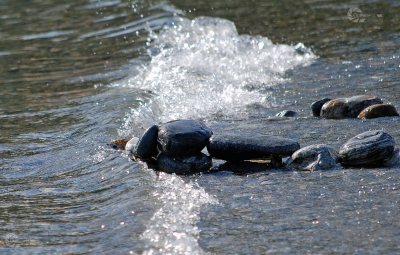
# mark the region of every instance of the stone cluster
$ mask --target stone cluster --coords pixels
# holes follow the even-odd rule
[[[399,116],[399,114],[396,110],[394,106],[387,104],[383,104],[383,102],[380,98],[373,96],[363,95],[360,95],[347,98],[335,98],[337,99],[324,98],[313,103],[312,102],[311,108],[313,115],[317,117],[321,117],[331,119],[355,118],[364,119],[368,119],[382,117],[395,116]]]
[[[153,163],[157,170],[169,173],[188,174],[209,171],[212,167],[212,158],[223,160],[230,164],[224,163],[225,169],[227,165],[231,168],[236,165],[240,165],[244,162],[251,162],[252,168],[256,168],[267,163],[274,167],[280,167],[284,166],[288,169],[303,171],[330,170],[342,167],[363,167],[392,166],[400,163],[400,154],[399,149],[395,149],[395,142],[392,136],[383,131],[375,130],[362,133],[350,139],[342,145],[338,151],[331,146],[324,144],[311,145],[303,148],[294,140],[277,136],[272,136],[256,134],[247,135],[242,133],[238,135],[234,133],[213,134],[211,130],[201,122],[194,120],[176,120],[159,125],[155,125],[146,130],[140,139],[133,137],[130,141],[118,140],[110,144],[113,146],[118,145],[118,150],[125,142],[125,150],[129,151],[134,160]],[[206,147],[208,154],[202,152]]]

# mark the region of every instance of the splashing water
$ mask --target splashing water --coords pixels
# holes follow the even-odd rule
[[[203,188],[199,187],[196,183],[186,183],[179,177],[170,174],[160,173],[156,188],[153,194],[162,204],[161,208],[156,212],[150,220],[146,231],[142,234],[142,238],[148,242],[151,247],[143,253],[147,255],[152,254],[204,254],[197,241],[198,239],[199,231],[196,225],[199,219],[199,215],[201,207],[207,204],[216,204],[217,200],[205,192]]]
[[[244,106],[252,104],[261,104],[268,106],[267,100],[268,94],[260,93],[259,89],[276,85],[284,80],[282,76],[285,71],[300,65],[309,65],[316,56],[308,50],[299,53],[296,46],[282,45],[275,45],[267,38],[259,36],[239,35],[234,24],[226,19],[204,17],[200,17],[193,20],[180,18],[157,34],[151,33],[150,37],[153,41],[151,52],[155,52],[149,64],[141,68],[137,75],[117,86],[126,86],[145,91],[151,91],[152,96],[143,100],[140,107],[132,109],[126,119],[122,132],[137,127],[146,127],[153,124],[179,118],[205,118],[214,114],[233,115],[239,114],[244,110]]]

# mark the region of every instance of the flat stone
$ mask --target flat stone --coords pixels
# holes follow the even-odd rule
[[[349,140],[340,148],[339,153],[339,160],[343,165],[352,166],[381,166],[386,161],[393,156],[395,142],[392,136],[387,133],[382,131],[375,130],[365,132],[354,137]]]
[[[300,148],[299,144],[294,140],[276,136],[256,135],[250,134],[246,135],[224,134],[218,134],[211,137],[209,145],[207,147],[210,156],[228,161],[232,161],[236,162],[246,160],[269,158],[273,156],[290,156],[294,152]]]
[[[157,141],[158,129],[159,129],[157,125],[153,125],[145,131],[141,138],[139,140],[135,147],[133,154],[134,154],[135,158],[143,159],[147,159],[153,157],[157,155]]]
[[[289,110],[286,110],[282,111],[276,114],[275,116],[278,117],[293,117],[297,116],[297,113],[294,111]]]
[[[168,173],[185,174],[190,174],[209,171],[212,166],[212,158],[202,153],[199,153],[193,156],[183,158],[179,157],[174,158],[169,156],[162,152],[157,159],[157,170]]]
[[[160,125],[158,133],[158,142],[159,150],[164,153],[171,156],[176,157],[180,157],[189,156],[197,154],[207,145],[212,134],[211,130],[201,122],[194,120],[176,120]]]
[[[396,109],[393,105],[383,104],[377,104],[368,107],[363,110],[358,116],[358,118],[363,119],[369,119],[382,117],[395,116],[399,116],[399,114]]]
[[[320,116],[321,109],[323,105],[327,102],[331,100],[330,98],[324,98],[322,99],[312,103],[311,106],[312,111],[313,115],[313,116],[318,117]]]
[[[355,96],[348,98],[340,98],[331,100],[327,102],[322,106],[321,111],[321,117],[328,118],[336,119],[349,118],[356,118],[360,113],[363,110],[369,106],[377,104],[382,104],[382,100],[374,96],[361,95],[359,96]]]
[[[289,168],[293,168],[297,170],[304,171],[326,170],[333,169],[337,166],[338,162],[337,160],[338,154],[336,150],[332,147],[328,145],[322,144],[315,144],[317,145],[312,145],[302,148],[294,153],[288,161],[287,165]]]

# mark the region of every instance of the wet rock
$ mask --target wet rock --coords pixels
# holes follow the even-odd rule
[[[116,140],[112,141],[109,143],[107,145],[116,150],[125,150],[126,143],[129,142],[125,139],[118,139],[120,140]]]
[[[382,100],[376,97],[372,96],[361,95],[359,96],[355,96],[348,98],[340,98],[331,100],[327,102],[322,106],[320,114],[321,114],[321,117],[336,119],[349,118],[356,118],[360,112],[369,106],[377,104],[382,104]]]
[[[287,166],[294,169],[302,171],[329,170],[336,167],[338,163],[337,161],[338,155],[337,151],[333,147],[323,144],[319,144],[315,145],[311,145],[303,148],[295,152],[288,161]]]
[[[286,110],[282,111],[276,114],[275,116],[278,117],[293,117],[297,116],[297,113],[294,111],[289,110]]]
[[[218,134],[211,137],[209,145],[207,147],[210,156],[228,161],[232,161],[236,162],[246,160],[266,158],[271,158],[271,156],[289,156],[294,152],[300,148],[299,144],[294,140],[275,136],[253,135]]]
[[[395,142],[392,136],[387,133],[382,131],[375,130],[365,132],[354,137],[349,140],[340,148],[339,153],[339,160],[343,165],[350,166],[379,166],[389,159],[393,156]]]
[[[396,109],[393,105],[383,104],[377,104],[368,107],[363,110],[358,116],[358,118],[363,119],[367,119],[383,117],[394,116],[399,116],[399,114]]]
[[[209,139],[212,135],[212,131],[202,123],[198,121],[194,120],[176,120],[164,124],[159,127],[158,136],[158,144],[160,151],[161,151],[168,155],[176,157],[182,157],[194,155],[199,153],[208,143]]]
[[[158,131],[159,129],[157,125],[152,126],[146,130],[136,145],[133,153],[135,157],[135,158],[142,159],[147,159],[157,155],[157,139]]]
[[[400,164],[400,149],[395,149],[392,156],[389,158],[384,162],[384,166],[388,167],[399,166]]]
[[[162,152],[158,157],[157,162],[157,170],[168,173],[185,174],[190,174],[208,171],[212,166],[212,158],[202,153],[199,153],[193,156],[183,158],[181,157],[177,157],[173,158]]]
[[[312,103],[311,106],[312,111],[313,115],[314,116],[319,117],[320,115],[321,109],[323,105],[327,102],[331,100],[330,98],[324,98],[322,99]]]
[[[139,138],[135,137],[132,138],[128,141],[127,142],[125,146],[125,150],[128,152],[133,154],[136,147],[137,142],[138,144]]]

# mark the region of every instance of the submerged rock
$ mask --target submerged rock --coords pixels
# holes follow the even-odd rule
[[[159,127],[158,136],[158,141],[159,149],[166,154],[171,156],[178,157],[190,156],[199,153],[208,143],[209,139],[212,135],[212,131],[206,126],[202,123],[198,121],[194,120],[176,120],[164,124]]]
[[[162,152],[157,159],[157,170],[168,173],[185,174],[189,174],[203,172],[207,171],[211,168],[212,164],[212,158],[202,153],[199,153],[193,156],[183,158],[179,157],[174,158],[169,156]]]
[[[352,166],[368,166],[381,165],[393,156],[395,142],[392,136],[387,133],[382,131],[375,130],[365,132],[354,137],[349,140],[340,148],[339,153],[339,160],[343,165]]]
[[[323,105],[327,102],[331,100],[330,98],[324,98],[322,99],[312,103],[311,106],[312,111],[313,115],[313,116],[318,117],[320,116],[321,109]]]
[[[383,117],[394,116],[399,116],[399,114],[396,109],[393,105],[383,104],[377,104],[368,107],[363,110],[358,116],[358,118],[363,119],[367,119]]]
[[[146,130],[136,145],[133,153],[135,157],[136,158],[143,159],[147,159],[157,155],[157,139],[158,129],[159,129],[157,125],[152,126]]]
[[[275,116],[278,117],[293,117],[297,116],[297,113],[294,111],[289,110],[286,110],[282,111],[276,114]]]
[[[289,156],[294,152],[300,148],[299,144],[294,140],[276,136],[248,135],[220,134],[211,136],[209,145],[207,147],[210,156],[228,161],[232,161],[236,162],[246,160],[266,158],[270,158],[273,156]]]
[[[120,140],[115,140],[110,142],[110,143],[106,144],[108,145],[112,148],[116,150],[125,150],[126,143],[129,142],[125,139],[118,139]]]
[[[369,106],[377,104],[382,104],[382,100],[376,97],[372,96],[361,95],[359,96],[355,96],[348,98],[340,98],[331,100],[327,102],[322,106],[320,114],[321,114],[321,117],[336,119],[347,118],[356,118],[360,112]]]
[[[335,168],[337,166],[338,162],[337,163],[338,154],[334,148],[330,146],[323,144],[319,144],[315,145],[311,145],[296,151],[291,157],[288,161],[287,166],[294,169],[304,171],[327,170]]]

